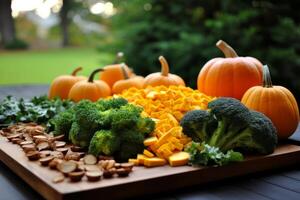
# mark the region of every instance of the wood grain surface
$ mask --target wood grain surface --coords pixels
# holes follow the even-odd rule
[[[104,179],[98,182],[93,183],[89,182],[84,178],[82,182],[76,183],[65,181],[61,183],[52,183],[52,178],[59,174],[58,172],[42,166],[37,162],[28,161],[22,149],[17,145],[8,142],[6,138],[0,136],[0,160],[4,163],[34,189],[47,199],[80,199],[80,198],[108,196],[112,199],[117,199],[157,193],[188,186],[210,182],[230,177],[271,169],[287,166],[300,162],[300,146],[289,144],[280,145],[273,154],[265,156],[254,156],[248,157],[243,162],[220,167],[202,167],[198,168],[189,166],[175,167],[166,166],[153,168],[135,167],[133,172],[129,177],[123,178]]]

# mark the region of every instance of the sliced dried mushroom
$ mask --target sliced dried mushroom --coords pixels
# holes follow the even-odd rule
[[[40,157],[39,156],[39,152],[37,151],[30,151],[26,153],[26,157],[31,161],[35,161],[39,159]]]
[[[84,165],[85,170],[88,171],[101,171],[101,169],[96,165]]]
[[[42,166],[48,166],[48,164],[55,158],[52,156],[46,156],[48,157],[40,158],[39,160]]]
[[[44,141],[43,142],[39,142],[37,145],[37,149],[40,151],[45,150],[49,150],[50,148],[50,144],[48,142]]]
[[[68,152],[65,156],[65,160],[70,160],[79,161],[80,157],[80,156],[81,155],[76,152]]]
[[[57,148],[61,148],[65,146],[66,144],[66,142],[64,141],[54,141],[55,147]]]
[[[68,175],[71,181],[73,182],[77,182],[81,181],[81,180],[85,173],[83,171],[79,171],[77,172],[72,172],[68,173]]]
[[[52,139],[55,141],[63,141],[64,139],[64,135],[57,135],[59,136],[54,136]]]
[[[51,155],[52,151],[48,150],[43,150],[39,152],[41,158],[47,157],[47,156]]]
[[[65,147],[61,147],[63,148],[57,148],[56,151],[61,152],[64,154],[66,154],[68,152],[69,148]]]
[[[83,150],[81,147],[73,145],[72,147],[71,145],[71,150],[74,152],[79,152]]]
[[[118,168],[120,169],[116,169],[116,173],[117,173],[119,177],[125,177],[129,175],[130,171],[130,170],[123,168]]]
[[[64,181],[64,176],[63,175],[59,175],[55,177],[52,179],[53,184],[54,183],[59,183]]]
[[[121,166],[121,168],[123,168],[129,171],[132,171],[132,169],[134,165],[133,163],[122,163]]]
[[[15,144],[21,144],[19,143],[23,142],[23,140],[19,138],[14,138],[10,141]]]
[[[33,144],[33,142],[32,141],[23,141],[19,144],[22,146],[22,145]],[[26,138],[24,139],[26,140]]]
[[[64,158],[64,154],[62,152],[58,151],[53,151],[52,150],[51,155],[56,158],[63,159]]]
[[[62,162],[57,165],[57,169],[61,172],[65,174],[67,174],[71,172],[74,172],[77,168],[77,164],[75,162],[69,161],[64,161]]]
[[[87,165],[93,165],[97,163],[97,159],[94,155],[90,154],[86,155],[83,157],[84,164],[85,163]]]
[[[98,156],[98,159],[101,160],[111,160],[115,159],[111,156],[107,156],[102,155]]]
[[[16,138],[20,138],[21,140],[22,136],[22,133],[15,133],[13,134],[12,134],[8,136],[7,137],[8,140],[11,141],[12,141],[12,139]]]
[[[103,174],[103,172],[101,171],[88,171],[87,173],[86,171],[86,176],[89,182],[90,181],[92,182],[99,181]]]
[[[59,164],[63,162],[64,161],[58,158],[54,158],[53,161],[52,159],[48,165],[51,169],[57,169],[58,165]]]
[[[23,145],[22,147],[25,153],[29,152],[30,151],[35,151],[36,149],[35,145],[33,144],[29,144],[27,145]]]

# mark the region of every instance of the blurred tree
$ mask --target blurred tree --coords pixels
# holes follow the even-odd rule
[[[15,31],[14,20],[12,17],[11,12],[12,14],[11,5],[11,0],[2,0],[0,4],[0,25],[1,43],[4,45],[6,45],[14,41],[15,39]]]
[[[64,47],[69,46],[70,42],[69,36],[69,32],[70,18],[69,13],[72,7],[72,1],[74,0],[63,0],[63,5],[61,9],[59,14],[60,16],[60,24],[62,36],[62,46]]]
[[[190,86],[195,87],[197,76],[202,66],[209,60],[218,56],[223,56],[215,46],[216,40],[223,39],[235,48],[239,55],[256,57],[264,63],[270,66],[274,83],[286,86],[294,92],[300,101],[300,56],[300,16],[297,8],[299,4],[297,0],[280,1],[270,0],[191,0],[187,1],[175,0],[171,3],[163,0],[141,0],[121,1],[115,0],[114,4],[118,7],[118,14],[113,17],[112,29],[116,39],[113,45],[113,51],[124,51],[128,65],[134,68],[137,73],[144,75],[159,70],[158,55],[165,55],[170,64],[172,73],[180,74]]]

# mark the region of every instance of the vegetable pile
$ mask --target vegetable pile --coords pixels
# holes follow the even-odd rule
[[[133,162],[146,165],[147,166],[159,165],[164,165],[168,159],[170,166],[174,162],[170,162],[170,156],[183,150],[185,145],[191,141],[191,139],[182,133],[182,128],[179,123],[184,114],[188,111],[196,109],[206,109],[208,104],[213,98],[205,95],[196,90],[194,90],[188,87],[180,86],[158,86],[156,87],[149,87],[142,89],[131,88],[123,92],[121,96],[125,98],[130,102],[143,107],[146,115],[152,118],[156,121],[156,127],[150,138],[146,139],[144,143],[147,148],[145,155],[138,155],[137,160],[130,160]],[[187,163],[188,158],[184,155],[184,159]],[[156,160],[153,163],[147,160]],[[181,155],[179,159],[183,159]],[[187,164],[183,162],[182,165]],[[144,161],[146,158],[146,164]],[[156,156],[157,158],[152,158]]]
[[[204,142],[208,145],[214,147],[218,147],[220,151],[225,152],[229,151],[233,149],[243,152],[251,152],[263,154],[269,154],[273,152],[277,144],[277,136],[276,129],[269,118],[267,118],[264,114],[250,110],[239,101],[233,98],[219,98],[208,103],[208,110],[194,110],[187,113],[181,121],[181,125],[185,134],[192,138],[193,141],[198,142]]]
[[[142,107],[129,104],[124,98],[114,98],[106,100],[102,99],[96,102],[95,103],[87,100],[82,100],[73,107],[57,115],[52,122],[55,127],[55,135],[64,134],[72,143],[88,150],[92,154],[97,156],[100,155],[114,156],[115,159],[119,161],[126,161],[140,153],[142,153],[144,148],[144,140],[154,129],[155,123],[150,117],[142,117]]]
[[[47,125],[49,120],[53,118],[56,114],[61,112],[73,106],[73,102],[68,100],[64,100],[56,99],[50,100],[45,96],[35,97],[29,100],[19,99],[18,101],[15,97],[7,96],[0,104],[0,122],[1,126],[6,126],[20,122],[35,122],[41,124]]]

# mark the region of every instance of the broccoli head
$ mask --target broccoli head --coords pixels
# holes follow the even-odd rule
[[[260,113],[253,111],[251,111],[247,108],[238,100],[231,98],[218,98],[208,104],[208,111],[191,111],[186,114],[181,121],[181,125],[183,128],[183,132],[197,142],[204,142],[211,146],[218,147],[221,151],[225,152],[232,149],[240,149],[249,152],[255,152],[265,154],[272,153],[277,145],[277,139],[276,130],[270,119]]]
[[[115,133],[110,130],[99,130],[101,131],[97,131],[92,138],[89,147],[89,153],[93,154],[93,155],[97,156],[100,154],[102,154],[110,156],[120,149],[120,139]]]
[[[78,124],[77,122],[73,122],[69,133],[69,140],[74,144],[83,148],[85,148],[89,146],[90,141],[93,136],[95,132],[95,131],[89,129],[85,129]]]
[[[277,144],[277,138],[276,129],[270,119],[263,114],[255,111],[250,111],[252,116],[248,118],[249,122],[248,127],[240,132],[231,140],[224,144],[223,143],[222,149],[225,150],[236,148],[249,152],[259,152],[263,154],[269,154],[273,152]]]
[[[155,123],[151,118],[147,117],[143,118],[141,116],[137,123],[137,127],[138,131],[139,132],[145,136],[146,137],[151,133],[154,131],[155,127]]]
[[[65,135],[65,138],[68,138],[69,132],[71,128],[72,124],[74,121],[75,120],[74,113],[73,109],[69,109],[65,111],[60,113],[57,115],[55,117],[52,121],[52,122],[54,125],[54,135],[61,135],[61,134]]]
[[[96,107],[97,105],[98,110],[103,111],[109,110],[112,109],[119,109],[120,107],[125,105],[129,103],[128,102],[126,99],[122,98],[112,98],[110,99],[104,99],[98,100],[96,103]]]
[[[141,117],[140,115],[143,109],[132,104],[128,104],[124,106],[123,106],[111,115],[111,119],[112,121],[111,125],[113,130],[117,132],[126,130],[131,129],[136,126],[136,125]]]
[[[99,120],[101,119],[100,113],[95,103],[92,102],[88,100],[82,100],[74,106],[75,116],[75,120],[79,126],[84,128],[85,129],[89,129],[93,130],[98,129],[101,127],[101,124]]]
[[[144,149],[144,145],[143,143],[144,139],[144,135],[141,133],[135,130],[128,130],[121,133],[120,132],[121,144],[119,151],[115,154],[115,159],[120,162],[122,162],[126,161],[130,158],[136,157],[137,154],[142,153]]]
[[[193,141],[197,142],[206,141],[210,136],[217,125],[217,121],[210,114],[210,113],[205,110],[193,110],[183,115],[185,116],[181,119],[180,124],[183,128],[184,133],[188,136],[192,138]]]

